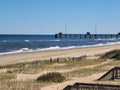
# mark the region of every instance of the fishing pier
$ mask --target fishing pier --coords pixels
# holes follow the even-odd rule
[[[58,32],[60,33],[54,35],[55,38],[58,39],[63,39],[61,38],[68,39],[120,39],[120,32],[117,33],[119,34],[91,34],[90,32],[86,32],[86,34],[63,34],[62,32]]]

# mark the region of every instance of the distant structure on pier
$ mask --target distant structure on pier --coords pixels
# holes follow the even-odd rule
[[[58,39],[63,39],[61,38],[66,39],[66,38],[69,39],[120,39],[120,32],[117,33],[119,34],[91,34],[90,32],[86,32],[86,34],[64,34],[61,32],[57,33],[59,34],[55,34],[55,38]]]

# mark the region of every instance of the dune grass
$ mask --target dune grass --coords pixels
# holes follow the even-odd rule
[[[41,87],[42,86],[49,85],[46,83],[39,83],[31,81],[8,81],[4,82],[1,82],[0,85],[0,90],[42,90],[40,89]]]
[[[0,73],[0,81],[3,81],[16,79],[16,75],[15,74],[7,73]]]
[[[102,62],[104,62],[104,60],[100,60],[99,58],[99,60],[95,59],[94,60],[90,60],[90,63],[89,60],[74,60],[71,58],[59,58],[59,62],[58,59],[57,57],[57,59],[53,59],[52,62],[50,60],[46,60],[40,61],[40,60],[29,62],[19,63],[6,65],[0,66],[1,69],[6,69],[9,71],[7,72],[16,73],[24,73],[28,74],[26,73],[31,74],[29,73],[34,74],[39,73],[43,71],[44,70],[57,70],[70,69],[74,67],[76,67],[81,66],[79,67],[91,65],[98,64]]]
[[[36,81],[41,82],[51,82],[60,83],[64,81],[65,81],[66,77],[61,74],[62,73],[56,72],[52,72],[45,74],[39,77],[38,77]]]
[[[64,75],[68,77],[84,77],[89,76],[96,73],[96,74],[102,72],[104,72],[108,70],[108,68],[106,68],[106,65],[99,65],[101,66],[97,66],[88,68],[79,68],[70,72],[65,72]]]
[[[113,59],[120,60],[120,50],[119,49],[117,50],[113,50],[109,52],[108,52],[101,56],[102,59]]]
[[[56,59],[52,59],[52,61],[50,60],[46,60],[40,61],[38,60],[30,62],[25,62],[13,64],[5,65],[0,66],[1,70],[3,69],[7,69],[7,71],[3,73],[1,71],[0,76],[0,81],[2,85],[3,83],[2,87],[4,86],[6,87],[10,85],[12,89],[10,90],[17,90],[17,88],[20,88],[19,86],[21,85],[21,89],[22,88],[27,88],[24,90],[30,90],[30,88],[33,88],[29,86],[32,85],[33,85],[34,88],[34,86],[35,85],[39,85],[35,87],[42,87],[46,85],[53,84],[50,82],[45,82],[43,81],[38,83],[37,81],[36,83],[36,80],[28,82],[27,86],[25,81],[16,81],[17,75],[18,74],[22,73],[27,74],[36,74],[44,71],[45,70],[52,71],[50,72],[57,70],[55,71],[70,69],[71,71],[71,68],[80,67],[92,65],[98,64],[103,62],[106,60],[98,59],[100,60],[95,59],[91,60],[81,60],[75,59],[77,60],[70,58],[59,58],[59,61],[57,57]],[[34,85],[32,84],[34,83]],[[8,89],[4,89],[6,90]]]
[[[90,75],[101,72],[107,71],[110,67],[120,65],[120,64],[119,60],[112,61],[103,65],[99,65],[100,63],[106,62],[106,60],[104,59],[94,59],[88,60],[90,59],[83,60],[76,58],[70,58],[66,57],[68,58],[60,58],[45,60],[41,60],[43,61],[38,60],[30,62],[24,62],[13,64],[6,65],[2,65],[0,66],[0,70],[5,69],[8,71],[4,72],[0,72],[0,90],[7,90],[9,89],[7,88],[12,88],[8,90],[34,90],[36,89],[32,89],[36,87],[37,88],[36,90],[40,90],[40,87],[53,84],[54,83],[44,81],[40,82],[36,82],[36,79],[31,81],[16,81],[17,75],[18,74],[22,74],[20,73],[27,74],[36,74],[40,73],[44,71],[49,71],[54,72],[52,71],[67,70],[72,70],[68,72],[64,72],[63,75],[68,78],[71,77],[81,77]],[[85,68],[81,68],[81,67],[85,67],[90,66],[92,65],[98,65],[100,66],[97,66]],[[77,66],[77,69],[73,70],[70,69],[76,68]]]

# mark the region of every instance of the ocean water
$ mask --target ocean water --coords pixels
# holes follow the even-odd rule
[[[43,51],[48,50],[63,49],[76,48],[85,47],[96,46],[105,45],[116,44],[120,44],[120,38],[118,38],[116,39],[114,35],[112,38],[108,35],[107,37],[103,37],[102,39],[99,37],[95,38],[92,36],[91,40],[89,37],[85,39],[83,36],[79,37],[79,35],[65,36],[64,34],[63,38],[55,38],[54,35],[0,35],[0,55],[6,54],[19,53],[30,52]]]

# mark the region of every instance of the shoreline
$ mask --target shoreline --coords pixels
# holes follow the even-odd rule
[[[51,51],[56,50],[62,50],[73,49],[82,48],[93,47],[98,46],[102,46],[115,45],[120,44],[120,42],[113,42],[109,43],[102,44],[98,43],[100,44],[89,45],[77,46],[73,46],[63,47],[55,46],[51,47],[53,46],[47,48],[35,49],[37,50],[26,48],[21,48],[21,49],[8,52],[2,52],[1,51],[0,56],[5,55],[17,54],[21,54],[24,53],[22,54],[27,53],[40,52],[46,51],[50,51],[53,50]]]
[[[37,60],[43,60],[52,58],[65,57],[77,57],[81,56],[86,55],[90,57],[95,57],[97,55],[102,54],[111,50],[118,49],[120,49],[120,44],[114,44],[112,45],[105,45],[95,46],[87,47],[73,48],[67,49],[51,50],[42,51],[32,52],[28,52],[22,53],[10,54],[0,55],[0,65],[6,64],[10,64],[20,62],[32,61]]]

